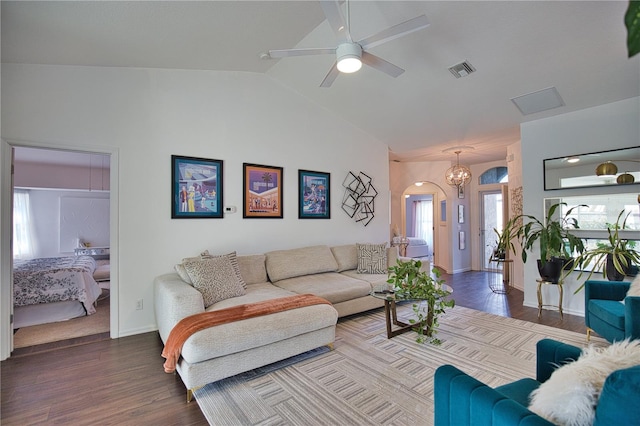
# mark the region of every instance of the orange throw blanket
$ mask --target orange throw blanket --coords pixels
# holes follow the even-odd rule
[[[200,313],[181,319],[171,331],[161,356],[167,359],[164,365],[165,372],[170,373],[175,372],[177,361],[180,356],[182,347],[186,340],[193,334],[206,328],[241,320],[302,307],[320,304],[332,304],[325,299],[311,294],[304,294],[240,305],[214,311]]]

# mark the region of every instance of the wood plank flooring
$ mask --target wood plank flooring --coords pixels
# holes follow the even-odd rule
[[[117,424],[122,425],[208,425],[196,402],[186,404],[186,391],[178,375],[165,374],[162,369],[163,360],[160,356],[163,346],[156,332],[110,340],[75,339],[66,346],[59,343],[51,347],[43,345],[20,352],[15,351],[11,358],[1,363],[0,424],[5,425],[42,425],[46,424],[101,425]],[[515,289],[508,295],[493,294],[488,287],[488,274],[482,271],[442,276],[454,289],[454,298],[458,305],[582,333],[586,331],[583,318],[565,314],[562,321],[557,312],[544,310],[541,320],[537,319],[537,309],[522,306],[524,293]]]

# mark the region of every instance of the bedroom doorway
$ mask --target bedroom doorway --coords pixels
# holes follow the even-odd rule
[[[405,196],[406,210],[406,235],[409,239],[410,243],[406,250],[406,256],[416,258],[425,258],[432,262],[433,261],[434,221],[433,194],[408,194]]]
[[[417,253],[417,257],[430,260],[431,267],[439,267],[445,270],[450,261],[449,245],[446,229],[446,222],[441,221],[439,211],[442,201],[446,199],[447,193],[434,182],[423,181],[420,185],[411,185],[402,192],[400,217],[401,221],[400,233],[404,236],[418,238],[417,243],[425,243],[409,250],[409,254]],[[418,207],[420,226],[416,227],[415,211]],[[416,232],[423,236],[416,237]]]
[[[14,194],[12,235],[13,247],[11,255],[15,280],[16,265],[26,259],[64,258],[75,261],[82,255],[89,255],[89,259],[85,258],[88,270],[82,274],[88,300],[84,305],[78,302],[58,303],[41,303],[37,306],[27,305],[14,308],[13,348],[16,349],[63,340],[81,338],[89,336],[105,338],[114,337],[111,314],[114,310],[114,293],[111,289],[111,270],[112,236],[110,219],[112,194],[110,187],[111,154],[85,151],[50,149],[45,147],[15,146],[14,151],[14,162],[13,189]]]

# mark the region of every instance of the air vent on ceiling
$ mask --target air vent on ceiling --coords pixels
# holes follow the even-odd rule
[[[457,64],[453,66],[449,67],[449,71],[457,78],[466,77],[471,73],[477,71],[468,61],[464,61],[464,62]]]

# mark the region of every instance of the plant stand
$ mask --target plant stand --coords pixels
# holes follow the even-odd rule
[[[494,269],[498,272],[491,275],[489,279],[489,287],[494,293],[501,294],[509,294],[513,286],[511,279],[513,275],[513,260],[509,259],[490,258],[490,263],[496,264]]]
[[[563,311],[562,307],[563,303],[563,282],[559,281],[558,283],[549,282],[538,278],[537,283],[538,313],[538,318],[542,317],[541,316],[543,307],[552,307],[556,308],[559,312],[561,320],[563,318]],[[557,306],[547,304],[543,304],[542,291],[542,284],[551,285],[557,286],[559,294],[559,301]]]

